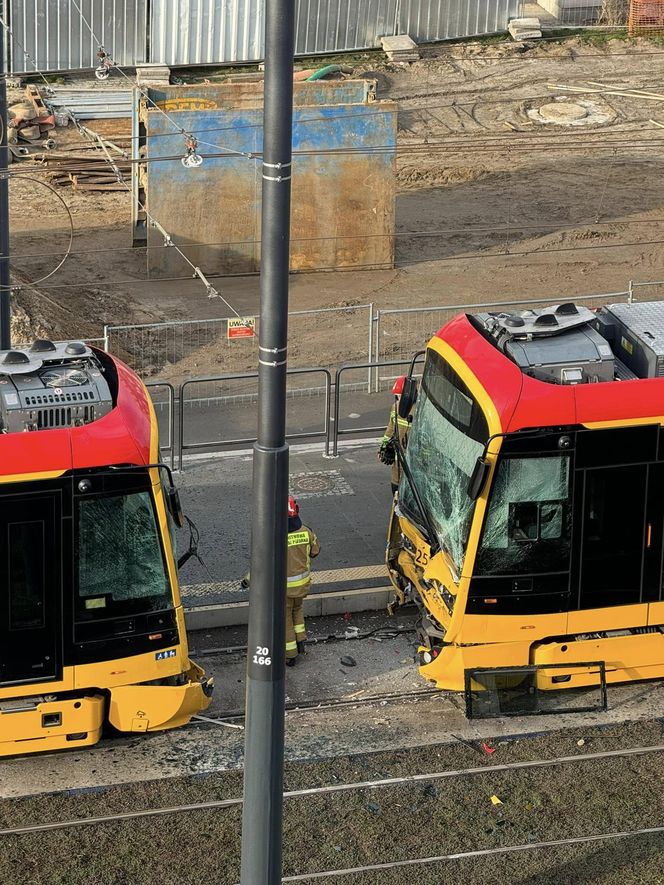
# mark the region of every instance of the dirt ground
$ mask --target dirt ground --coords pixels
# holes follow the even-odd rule
[[[363,865],[652,827],[663,823],[661,754],[583,761],[537,769],[492,771],[492,765],[662,744],[663,731],[660,720],[599,728],[585,728],[493,742],[494,754],[488,757],[477,743],[462,743],[286,765],[285,788],[289,790],[446,770],[485,767],[487,773],[286,800],[284,810],[284,875],[291,875]],[[206,880],[231,885],[239,879],[240,808],[234,807],[208,812],[198,812],[29,835],[3,837],[0,880],[35,885],[117,885],[131,881],[159,885],[192,885]],[[328,881],[390,884],[418,882],[429,885],[462,880],[474,885],[490,882],[521,883],[588,882],[618,885],[661,882],[664,877],[664,845],[661,834],[483,857],[349,877],[336,876]],[[62,794],[0,803],[0,826],[14,826],[241,796],[241,772],[231,771],[204,777],[145,783],[93,793]]]
[[[387,64],[381,52],[354,56],[354,75],[378,79],[378,97],[399,100],[396,268],[293,275],[290,304],[293,310],[373,302],[379,308],[475,303],[501,299],[558,298],[625,290],[629,279],[646,282],[664,278],[662,129],[652,122],[664,117],[660,100],[596,94],[588,81],[611,85],[615,91],[638,87],[656,92],[661,75],[662,46],[655,42],[612,39],[601,36],[520,45],[504,41],[423,47],[421,60],[411,65]],[[145,252],[131,249],[130,193],[77,193],[59,188],[74,224],[73,253],[60,270],[37,288],[25,284],[52,271],[68,241],[66,210],[54,194],[36,182],[45,178],[40,172],[20,185],[12,178],[12,253],[20,306],[15,337],[24,338],[33,330],[54,335],[101,336],[104,322],[115,324],[225,317],[231,312],[221,299],[209,299],[198,280],[148,282],[145,278]],[[165,377],[254,368],[255,356],[251,346],[228,348],[225,341],[178,344],[172,354],[117,339],[117,350],[152,375],[165,367]],[[365,356],[366,324],[359,316],[345,323],[303,319],[291,324],[292,365],[331,365]],[[214,281],[226,301],[242,315],[257,312],[258,278],[237,277]],[[591,124],[571,126],[537,122],[540,107],[554,100],[585,102]],[[92,125],[107,136],[127,135],[127,121],[98,121]],[[640,298],[662,296],[662,287],[640,290]],[[571,84],[591,90],[581,95],[560,88]],[[75,135],[56,132],[62,146]],[[434,329],[417,332],[423,342]]]

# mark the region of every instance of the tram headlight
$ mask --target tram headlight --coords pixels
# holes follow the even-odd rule
[[[89,492],[92,488],[92,482],[88,479],[81,479],[78,484],[78,491],[81,493],[85,493]]]

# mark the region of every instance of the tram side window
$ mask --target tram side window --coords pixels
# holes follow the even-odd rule
[[[78,593],[83,608],[89,612],[97,610],[103,618],[105,609],[131,602],[139,603],[142,609],[153,610],[167,607],[170,602],[170,589],[150,494],[146,491],[132,494],[83,499],[79,501],[78,522]],[[106,617],[113,612],[107,610]]]
[[[510,457],[500,461],[491,494],[488,513],[478,554],[475,571],[480,575],[537,573],[566,570],[569,563],[571,524],[569,455],[525,458]]]
[[[9,553],[9,609],[10,629],[16,630],[43,627],[45,608],[45,573],[44,552],[45,546],[44,523],[40,521],[11,523],[8,527]]]

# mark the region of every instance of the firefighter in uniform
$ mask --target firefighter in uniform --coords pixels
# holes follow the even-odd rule
[[[299,516],[299,506],[293,497],[289,495],[288,503],[287,589],[286,610],[286,666],[294,666],[299,654],[305,654],[306,631],[303,610],[303,602],[310,590],[311,582],[310,560],[320,553],[320,545],[314,532],[303,524]]]
[[[398,437],[402,450],[405,451],[412,421],[412,412],[406,419],[399,417],[398,408],[406,377],[402,376],[397,378],[391,391],[395,397],[395,401],[390,413],[388,424],[377,456],[381,462],[391,466],[391,486],[393,494],[397,491],[401,477],[402,471],[396,452],[394,438],[395,426],[398,431]]]

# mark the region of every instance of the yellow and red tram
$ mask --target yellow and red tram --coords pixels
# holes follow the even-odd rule
[[[157,423],[148,392],[139,378],[121,362],[80,342],[40,341],[30,348],[0,352],[0,601],[0,755],[61,749],[96,743],[106,722],[123,732],[145,732],[180,726],[209,704],[213,684],[189,658],[171,529],[181,514],[169,470],[159,463]]]
[[[406,471],[394,500],[386,558],[397,602],[414,601],[419,608],[420,673],[445,689],[464,690],[466,673],[485,668],[547,667],[537,674],[539,688],[596,685],[598,668],[568,665],[603,661],[607,683],[664,677],[664,303],[611,305],[596,312],[570,304],[515,314],[460,315],[448,323],[429,342],[405,461]],[[399,407],[407,415],[414,398],[410,384]]]

